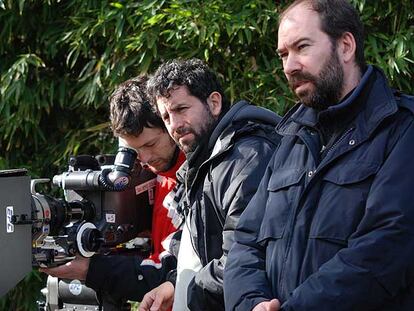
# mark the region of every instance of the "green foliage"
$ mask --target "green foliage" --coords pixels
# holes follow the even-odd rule
[[[114,151],[115,142],[108,128],[107,97],[120,82],[140,73],[153,71],[162,61],[178,57],[200,57],[219,73],[231,101],[244,98],[283,114],[295,100],[288,88],[276,53],[277,19],[282,6],[289,1],[259,0],[214,0],[208,1],[176,0],[103,1],[97,0],[0,0],[0,169],[25,166],[33,177],[49,177],[65,169],[65,162],[70,154],[91,154]],[[409,93],[414,93],[412,81],[414,70],[414,5],[412,0],[369,1],[353,0],[367,26],[366,54],[368,62],[378,64],[385,72],[393,85]],[[34,273],[13,291],[0,307],[12,301],[21,301],[22,305],[15,308],[23,310],[33,309],[34,294],[40,286],[39,275]]]
[[[380,66],[391,80],[394,87],[412,94],[414,89],[412,82],[414,71],[414,4],[412,0],[386,1],[363,1],[354,1],[361,12],[361,17],[364,23],[366,32],[366,54],[368,62]]]
[[[0,300],[0,310],[9,311],[9,310],[18,311],[33,310],[37,310],[37,306],[36,301],[42,299],[40,291],[41,288],[44,287],[46,279],[44,275],[40,275],[37,271],[32,271],[20,282],[18,286],[11,290],[6,297]]]

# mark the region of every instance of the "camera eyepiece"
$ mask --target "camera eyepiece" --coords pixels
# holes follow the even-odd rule
[[[104,169],[101,174],[99,178],[99,183],[109,190],[118,191],[124,190],[128,185],[130,181],[131,172],[134,166],[137,157],[137,153],[134,149],[126,147],[120,147],[115,158],[115,161],[112,169]]]

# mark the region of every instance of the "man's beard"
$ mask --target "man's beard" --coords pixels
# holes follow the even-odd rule
[[[141,162],[142,167],[151,171],[156,174],[157,174],[168,171],[169,170],[174,166],[177,161],[178,156],[179,152],[179,149],[177,145],[173,139],[171,141],[171,148],[174,148],[174,152],[170,155],[166,154],[161,158],[156,159],[148,163],[145,163]],[[159,162],[160,162],[164,164],[161,166],[154,166],[154,163]]]
[[[323,66],[318,76],[315,76],[305,72],[299,72],[292,76],[289,81],[290,86],[294,91],[294,86],[297,82],[308,81],[312,83],[314,87],[314,90],[309,90],[301,94],[297,94],[303,104],[317,110],[324,110],[331,106],[338,104],[340,100],[343,87],[344,75],[343,69],[341,65],[335,48],[333,48],[330,57]]]
[[[176,134],[180,135],[192,133],[194,137],[193,141],[190,144],[182,145],[179,140],[174,137],[174,140],[181,150],[183,150],[185,154],[193,153],[200,144],[207,143],[211,132],[214,128],[216,124],[216,120],[213,116],[211,112],[206,108],[206,119],[199,129],[190,128],[190,127],[176,129]]]

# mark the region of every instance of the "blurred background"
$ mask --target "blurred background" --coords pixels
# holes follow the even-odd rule
[[[203,59],[218,73],[231,100],[246,99],[284,115],[296,100],[289,90],[276,51],[278,13],[289,1],[261,0],[252,1],[242,0],[160,0],[116,1],[86,0],[0,0],[0,169],[27,167],[32,178],[49,177],[66,170],[69,155],[116,152],[117,143],[108,126],[108,97],[119,83],[141,73],[150,72],[167,59],[197,57]],[[371,1],[353,0],[352,2],[359,10],[366,28],[366,61],[382,67],[393,87],[414,95],[414,2],[410,0]],[[45,276],[33,270],[20,284],[0,300],[0,310],[36,310],[36,303],[45,284]]]

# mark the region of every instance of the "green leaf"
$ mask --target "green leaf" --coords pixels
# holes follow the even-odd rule
[[[245,27],[244,32],[247,40],[247,44],[250,44],[252,40],[252,35],[250,30],[246,28]]]
[[[25,0],[18,0],[19,11],[20,15],[22,15],[25,3]]]
[[[111,1],[110,6],[114,7],[118,9],[123,9],[124,7],[124,5],[122,3],[118,2],[112,2]]]
[[[148,23],[151,27],[152,26],[156,24],[160,23],[160,21],[161,21],[167,16],[164,14],[159,14],[155,15],[149,19],[147,21],[147,25]]]
[[[395,56],[398,60],[398,58],[402,58],[404,56],[405,52],[405,48],[404,41],[403,42],[402,40],[398,42],[396,50]]]

